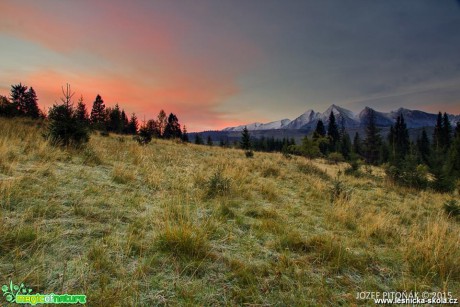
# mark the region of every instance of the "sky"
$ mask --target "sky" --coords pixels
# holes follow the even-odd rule
[[[0,95],[8,95],[12,84],[22,83],[35,88],[42,110],[50,107],[61,98],[61,87],[68,83],[75,93],[74,100],[82,96],[89,109],[99,93],[107,106],[120,105],[130,114],[134,112],[141,120],[155,118],[160,109],[176,114],[189,131],[215,130],[252,122],[266,122],[287,118],[293,119],[309,109],[322,112],[332,103],[357,112],[367,106],[386,112],[402,107],[427,111],[460,114],[460,0],[390,0],[380,1],[358,0],[192,0],[131,1],[69,0],[1,0],[0,8]]]

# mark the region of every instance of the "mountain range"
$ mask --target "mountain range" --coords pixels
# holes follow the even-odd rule
[[[379,127],[389,127],[394,124],[398,115],[402,114],[409,129],[413,128],[434,127],[438,115],[417,110],[413,110],[402,108],[387,113],[377,111],[370,108],[366,107],[357,114],[342,107],[333,104],[322,113],[310,109],[293,120],[287,119],[283,119],[267,123],[256,122],[245,125],[225,128],[221,131],[230,132],[242,131],[246,126],[249,131],[278,130],[311,130],[315,128],[318,121],[322,120],[325,125],[328,125],[330,113],[333,112],[339,126],[343,126],[347,129],[356,129],[364,127],[367,122],[368,116],[371,110],[374,111],[376,124]],[[460,121],[460,115],[456,115],[448,114],[450,120],[453,126]]]

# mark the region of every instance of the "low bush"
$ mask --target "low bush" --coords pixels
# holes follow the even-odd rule
[[[48,132],[45,136],[50,140],[52,144],[62,146],[68,146],[79,147],[88,142],[89,140],[89,131],[87,125],[76,117],[75,112],[70,105],[63,104],[61,105],[55,105],[50,109],[48,119],[49,119]]]
[[[446,201],[443,206],[446,213],[449,217],[453,217],[460,218],[460,205],[456,202],[458,201],[451,199],[453,200]]]
[[[254,156],[254,152],[252,150],[249,150],[245,151],[245,156],[248,158],[252,158]]]
[[[217,170],[209,180],[207,185],[208,187],[208,194],[207,192],[208,197],[214,197],[219,195],[221,196],[226,195],[230,192],[231,180],[223,175],[223,171],[222,168],[218,168]]]

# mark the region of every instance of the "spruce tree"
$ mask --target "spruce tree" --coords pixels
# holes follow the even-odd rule
[[[124,110],[122,110],[121,115],[122,129],[122,133],[127,134],[128,132],[129,121]]]
[[[122,120],[121,112],[118,104],[116,104],[114,108],[108,108],[107,111],[107,117],[108,121],[107,122],[107,130],[113,132],[117,133],[121,133],[123,125]]]
[[[201,133],[200,135],[199,133],[195,135],[195,144],[199,145],[203,145],[204,143],[203,139],[201,135]]]
[[[185,142],[189,142],[189,139],[187,130],[185,125],[183,126],[182,135],[182,141]]]
[[[409,136],[407,127],[405,123],[403,115],[402,114],[398,116],[394,126],[391,127],[389,136],[389,140],[391,148],[393,162],[397,164],[402,161],[403,161],[406,156],[409,152]]]
[[[321,119],[317,122],[316,128],[313,134],[313,139],[315,139],[315,140],[319,138],[324,137],[326,136],[326,132],[325,127]]]
[[[89,122],[89,116],[87,111],[86,106],[83,99],[83,96],[81,96],[78,102],[76,110],[76,118],[80,121],[85,124],[88,124]]]
[[[212,136],[208,135],[207,140],[207,145],[209,146],[213,146],[213,142],[211,137]]]
[[[420,158],[421,162],[428,166],[430,166],[431,153],[431,149],[429,140],[425,128],[424,130],[423,128],[421,137],[417,140],[417,144],[418,154]]]
[[[26,92],[27,90],[27,86],[21,84],[20,82],[19,84],[11,86],[11,90],[10,94],[14,112],[13,116],[25,116],[27,112],[27,102],[26,104],[27,96]]]
[[[432,182],[432,186],[436,191],[447,192],[452,190],[454,186],[452,176],[450,175],[451,171],[448,169],[446,161],[450,161],[450,152],[448,155],[448,148],[449,146],[451,129],[447,114],[443,117],[439,111],[433,135],[433,148],[430,163],[430,171],[434,178]]]
[[[129,122],[127,131],[128,131],[129,134],[133,134],[133,135],[137,134],[138,130],[138,126],[139,126],[137,117],[136,116],[133,112]]]
[[[91,123],[93,127],[94,128],[98,130],[105,130],[106,128],[106,118],[105,105],[103,100],[101,96],[97,95],[92,108],[90,118]]]
[[[452,140],[452,128],[448,116],[446,112],[443,114],[442,129],[442,145],[444,150],[447,151],[449,148],[451,144]]]
[[[379,164],[381,164],[389,162],[390,160],[391,153],[390,152],[390,147],[389,143],[382,140],[380,147],[379,154]]]
[[[330,149],[331,153],[337,151],[339,142],[340,140],[340,136],[334,113],[331,111],[329,118],[329,122],[328,126],[327,135],[329,139]]]
[[[460,122],[457,122],[454,139],[450,148],[446,164],[446,170],[451,177],[453,178],[460,179]]]
[[[349,136],[345,129],[344,129],[342,133],[342,135],[340,139],[340,152],[345,159],[348,160],[351,158],[352,146],[352,144]]]
[[[433,134],[433,147],[435,151],[442,149],[443,141],[443,124],[442,113],[440,112],[438,112],[436,123]]]
[[[150,130],[146,127],[145,122],[144,123],[140,128],[138,132],[138,135],[135,136],[136,141],[137,140],[140,145],[145,145],[151,142],[152,138],[152,134]]]
[[[241,136],[240,147],[245,150],[250,150],[251,146],[250,135],[248,130],[246,126],[245,126],[242,132]]]
[[[372,164],[376,164],[380,161],[380,157],[381,137],[379,133],[379,130],[376,125],[375,120],[375,114],[372,109],[368,114],[366,130],[366,137],[364,141],[364,155],[366,162]]]
[[[71,101],[73,94],[68,83],[65,92],[62,87],[63,98],[61,98],[62,104],[55,105],[50,109],[48,117],[49,121],[49,137],[52,143],[56,145],[79,147],[89,140],[89,133],[86,125],[78,119],[76,109],[75,111]]]
[[[152,137],[154,137],[158,138],[159,136],[157,126],[157,122],[155,120],[151,119],[147,121],[146,125],[145,125],[147,130],[151,133]]]
[[[176,115],[172,113],[169,114],[163,135],[164,138],[181,138],[182,133],[180,125],[178,119]]]
[[[25,99],[24,103],[25,107],[25,116],[30,117],[34,119],[36,119],[40,117],[40,111],[38,107],[38,102],[37,104],[38,99],[35,90],[31,86],[28,91],[25,94]]]
[[[362,146],[362,142],[360,136],[358,132],[356,132],[353,141],[353,153],[360,156],[363,154]]]

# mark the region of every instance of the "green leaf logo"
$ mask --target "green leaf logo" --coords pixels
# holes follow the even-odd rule
[[[3,295],[8,302],[12,303],[16,302],[16,295],[21,294],[30,294],[33,290],[27,287],[22,283],[19,285],[15,285],[10,279],[10,283],[8,287],[8,285],[3,285],[1,289],[2,289]]]

